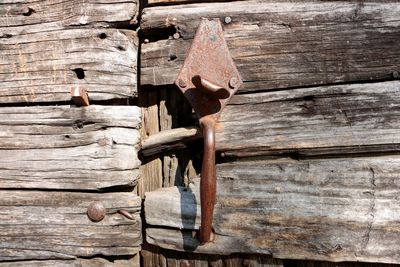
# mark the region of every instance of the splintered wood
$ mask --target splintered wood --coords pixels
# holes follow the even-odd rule
[[[0,103],[70,101],[70,90],[76,87],[82,87],[87,90],[91,99],[100,100],[137,96],[136,79],[138,40],[135,31],[114,29],[106,29],[114,26],[129,25],[130,21],[136,19],[137,7],[136,1],[127,1],[119,3],[92,3],[88,1],[70,1],[64,2],[45,0],[33,2],[2,3],[0,10]]]
[[[105,194],[64,192],[15,191],[0,190],[0,261],[40,259],[73,259],[77,256],[88,257],[94,257],[98,255],[110,256],[123,255],[133,255],[139,251],[142,240],[140,211],[141,203],[140,198],[130,193],[109,193]],[[107,213],[104,219],[100,222],[95,223],[90,221],[86,213],[88,205],[95,201],[101,201],[105,205]],[[129,219],[117,212],[121,209],[127,210],[133,216],[134,220]]]
[[[167,188],[146,194],[145,207],[146,222],[150,225],[146,231],[146,239],[149,243],[169,249],[215,254],[247,253],[267,254],[279,259],[308,259],[332,261],[363,261],[396,263],[400,260],[398,240],[400,228],[398,224],[400,207],[396,198],[400,193],[400,184],[395,180],[400,170],[400,158],[396,156],[371,157],[295,160],[291,159],[259,160],[219,164],[217,169],[218,177],[218,185],[217,202],[214,217],[215,241],[201,247],[193,232],[200,228],[200,201],[197,183],[189,189],[179,187]]]
[[[49,107],[7,107],[0,108],[0,123],[2,131],[0,138],[0,163],[1,167],[0,178],[0,188],[21,188],[51,189],[96,190],[119,186],[134,186],[138,177],[140,162],[137,155],[138,145],[140,141],[139,129],[140,125],[140,108],[132,106],[93,106],[77,108],[67,106]]]
[[[173,83],[190,47],[193,37],[202,17],[228,19],[224,26],[226,40],[233,58],[244,82],[238,92],[255,92],[272,89],[298,87],[343,82],[366,81],[392,78],[393,74],[399,71],[400,59],[400,45],[398,41],[400,31],[399,22],[400,4],[390,1],[373,2],[297,1],[293,2],[269,1],[240,1],[232,3],[208,3],[153,7],[146,8],[142,14],[141,29],[150,35],[154,32],[175,28],[181,38],[177,39],[160,40],[143,44],[141,51],[141,85],[160,85]]]

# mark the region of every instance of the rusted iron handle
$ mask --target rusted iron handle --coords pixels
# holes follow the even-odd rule
[[[201,212],[201,225],[199,239],[202,244],[210,241],[211,239],[213,215],[214,207],[216,199],[216,180],[215,157],[215,119],[210,116],[207,116],[200,119],[200,123],[203,131],[204,143],[204,151],[201,175],[200,188]]]

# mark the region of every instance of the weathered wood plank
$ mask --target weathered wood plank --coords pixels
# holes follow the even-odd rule
[[[152,267],[156,266],[165,267],[193,266],[198,267],[237,267],[241,266],[258,267],[284,267],[283,263],[277,259],[273,259],[267,256],[259,255],[231,255],[227,256],[219,255],[210,255],[167,250],[154,246],[148,245],[144,245],[141,252],[143,263],[142,267]]]
[[[222,113],[220,127],[217,128],[217,149],[221,151],[232,151],[240,155],[242,149],[243,154],[277,154],[285,152],[296,152],[306,155],[370,152],[398,151],[400,142],[398,114],[400,107],[399,81],[389,82],[332,86],[284,91],[242,95],[234,98],[231,105]]]
[[[137,254],[130,259],[122,260],[115,260],[111,261],[101,258],[82,259],[62,260],[46,260],[24,261],[0,262],[0,267],[140,267],[139,259],[139,255]]]
[[[66,106],[28,107],[6,107],[0,108],[0,188],[19,188],[96,190],[116,186],[130,186],[134,185],[139,174],[140,162],[137,155],[138,147],[140,143],[139,129],[140,125],[140,108],[133,106],[92,106],[80,108]]]
[[[226,2],[230,0],[149,0],[148,3],[150,5],[169,5],[176,4],[174,5],[181,4],[188,4],[204,2]],[[235,1],[237,0],[232,0]]]
[[[149,227],[146,231],[148,242],[168,249],[191,251],[198,253],[223,254],[244,253],[268,254],[280,259],[307,259],[331,261],[358,261],[395,263],[400,261],[399,232],[399,208],[398,197],[400,189],[398,179],[400,156],[383,157],[374,157],[317,159],[297,161],[289,159],[244,161],[218,165],[218,188],[216,209],[214,214],[215,242],[199,246],[197,239],[193,238],[192,231],[198,229],[200,222],[200,210],[197,184],[190,190],[175,187],[147,193],[145,201],[145,216]]]
[[[143,126],[140,131],[142,139],[143,139],[159,132],[158,101],[158,94],[157,90],[149,90],[144,94],[140,94],[139,99],[140,105],[142,108],[142,118]],[[152,191],[158,189],[162,187],[163,176],[162,171],[162,164],[161,160],[158,156],[154,156],[156,157],[144,159],[140,168],[140,177],[137,189],[139,196],[144,197],[144,192]]]
[[[216,129],[216,149],[224,156],[280,155],[287,153],[293,153],[297,156],[310,156],[332,154],[355,153],[395,152],[399,150],[400,138],[397,130],[400,126],[396,118],[400,115],[400,97],[399,90],[400,82],[396,81],[389,82],[328,86],[298,89],[293,90],[236,95],[223,112]],[[177,144],[199,137],[195,127],[189,130],[183,129],[171,130],[165,133],[161,132],[151,137],[143,143],[144,154],[151,154],[165,150],[166,144],[173,142]]]
[[[143,44],[141,52],[141,85],[155,85],[172,84],[182,64],[191,43],[195,31],[202,17],[228,19],[229,23],[224,25],[227,42],[234,60],[245,83],[238,92],[244,92],[345,82],[388,79],[398,76],[400,61],[400,22],[398,18],[400,13],[400,6],[397,1],[356,2],[316,1],[274,1],[243,1],[233,3],[210,3],[164,6],[145,8],[141,23],[141,29],[151,35],[155,31],[160,31],[174,26],[182,38],[157,41]]]
[[[142,239],[141,234],[141,223],[140,214],[141,202],[140,198],[131,193],[109,193],[105,194],[40,191],[32,191],[0,190],[0,260],[51,259],[73,259],[77,256],[90,257],[101,255],[109,256],[126,255],[134,255],[139,251]],[[86,213],[88,205],[95,201],[101,201],[107,210],[107,216],[101,221],[96,223],[89,220]],[[132,214],[135,220],[130,220],[117,212],[123,208]]]
[[[312,261],[301,261],[287,260],[289,261],[284,261],[285,265],[285,266],[296,267],[396,267],[400,265],[398,264],[394,264],[374,263],[350,262],[333,263],[333,262]]]
[[[15,102],[32,102],[69,101],[71,88],[83,87],[88,91],[90,100],[102,100],[116,98],[126,98],[137,96],[137,82],[136,73],[138,39],[135,32],[127,30],[107,29],[71,29],[67,30],[50,30],[43,32],[30,34],[26,33],[6,38],[0,38],[0,103]]]
[[[138,8],[139,1],[133,0],[113,0],[101,1],[79,0],[66,1],[64,0],[40,0],[36,1],[26,0],[2,0],[0,7],[0,36],[11,33],[20,33],[45,31],[79,26],[102,27],[109,27],[127,25],[136,21],[139,7]]]

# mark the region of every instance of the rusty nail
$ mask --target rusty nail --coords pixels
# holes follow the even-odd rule
[[[227,24],[231,23],[232,20],[231,17],[227,16],[229,17],[225,17],[224,22]]]
[[[184,80],[180,78],[178,81],[178,83],[181,88],[185,88],[187,85],[187,84]]]
[[[70,93],[72,101],[74,102],[76,106],[80,107],[81,106],[88,106],[90,105],[87,91],[84,88],[80,87],[71,87]]]
[[[236,87],[237,86],[239,81],[236,77],[232,77],[229,81],[229,85],[232,89]]]
[[[131,220],[134,220],[135,219],[133,215],[128,211],[126,210],[121,209],[117,211],[119,212],[118,213],[122,215]]]
[[[399,72],[397,71],[393,71],[392,74],[393,78],[398,79],[400,76]]]
[[[180,34],[179,33],[175,33],[174,35],[173,33],[173,38],[175,39],[179,39],[180,38]]]
[[[87,215],[91,221],[96,222],[103,220],[106,214],[106,210],[104,206],[101,202],[93,202],[88,206],[87,211]]]

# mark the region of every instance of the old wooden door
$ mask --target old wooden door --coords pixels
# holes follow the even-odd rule
[[[138,179],[140,162],[137,153],[140,141],[139,131],[141,120],[140,108],[130,103],[137,95],[136,67],[138,38],[135,31],[127,29],[136,18],[138,7],[136,1],[63,1],[43,0],[39,1],[1,1],[0,6],[0,266],[138,266],[138,252],[142,243],[140,209],[142,200],[132,191]],[[91,105],[87,107],[75,107],[71,101],[70,89],[83,88],[89,93]],[[86,213],[92,203],[98,203],[104,207],[105,218],[98,222],[91,221]]]
[[[154,156],[145,166],[148,176],[163,189],[146,193],[145,199],[146,241],[155,246],[148,249],[149,267],[155,260],[174,266],[173,258],[192,257],[192,264],[229,265],[229,256],[217,256],[203,261],[195,254],[232,255],[269,255],[277,259],[307,259],[327,261],[354,261],[400,263],[399,230],[399,135],[397,114],[399,107],[400,30],[399,26],[400,5],[393,1],[374,2],[292,1],[246,1],[222,3],[154,0],[143,12],[141,22],[144,41],[141,47],[141,89],[154,101],[154,110],[146,111],[160,121],[145,142],[143,154]],[[193,142],[200,135],[190,108],[182,104],[184,100],[172,85],[184,60],[200,21],[203,17],[220,19],[224,24],[225,36],[232,55],[245,83],[223,113],[217,128],[217,203],[214,217],[215,241],[201,246],[195,236],[200,224],[200,203],[198,193],[199,162],[201,162],[201,141]],[[178,251],[192,252],[191,256],[174,255],[156,247]],[[159,253],[168,259],[154,257],[154,253]],[[284,261],[285,266],[292,266],[297,263]],[[248,264],[262,264],[256,260]]]

